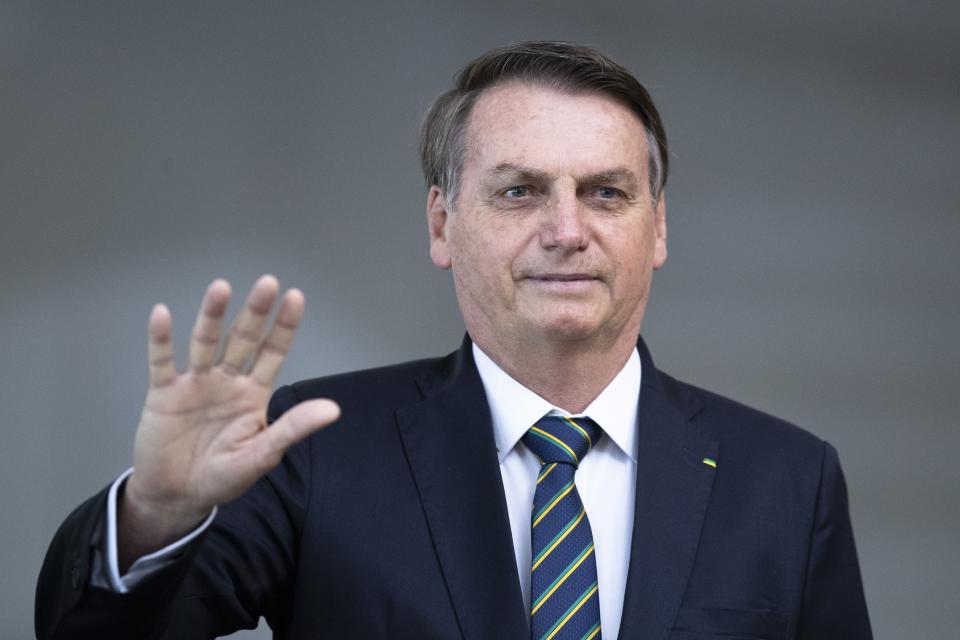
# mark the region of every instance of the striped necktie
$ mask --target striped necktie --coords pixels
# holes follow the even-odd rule
[[[523,437],[523,442],[538,458],[542,465],[537,480],[532,513],[531,640],[595,640],[600,638],[600,613],[596,564],[592,532],[583,504],[574,483],[574,476],[579,463],[603,434],[601,428],[588,418],[570,418],[558,416],[544,416]]]

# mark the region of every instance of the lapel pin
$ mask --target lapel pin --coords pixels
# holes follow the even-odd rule
[[[703,457],[702,463],[713,468],[717,468],[717,464],[715,460],[711,458],[707,457]]]

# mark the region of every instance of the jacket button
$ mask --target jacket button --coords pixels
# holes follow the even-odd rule
[[[79,590],[81,586],[81,573],[80,560],[81,559],[77,558],[72,568],[71,575],[71,583],[74,590]]]

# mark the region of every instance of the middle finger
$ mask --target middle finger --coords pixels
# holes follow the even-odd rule
[[[221,363],[224,368],[233,373],[241,371],[247,361],[259,345],[267,318],[278,292],[279,284],[275,276],[265,275],[259,278],[248,295],[243,307],[234,321],[228,334]]]

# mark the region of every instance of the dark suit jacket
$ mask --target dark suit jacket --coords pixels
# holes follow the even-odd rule
[[[36,622],[39,638],[206,638],[254,625],[263,614],[279,638],[529,638],[488,406],[467,340],[460,350],[447,357],[307,381],[277,390],[269,406],[272,418],[303,399],[321,396],[337,399],[343,409],[341,421],[293,448],[278,467],[238,500],[222,508],[212,527],[173,564],[123,596],[88,586],[95,524],[104,517],[104,491],[70,515],[51,545],[38,585]],[[639,406],[639,447],[634,530],[620,638],[862,639],[871,637],[848,512],[845,486],[834,448],[793,426],[657,372],[641,340],[642,384]]]

